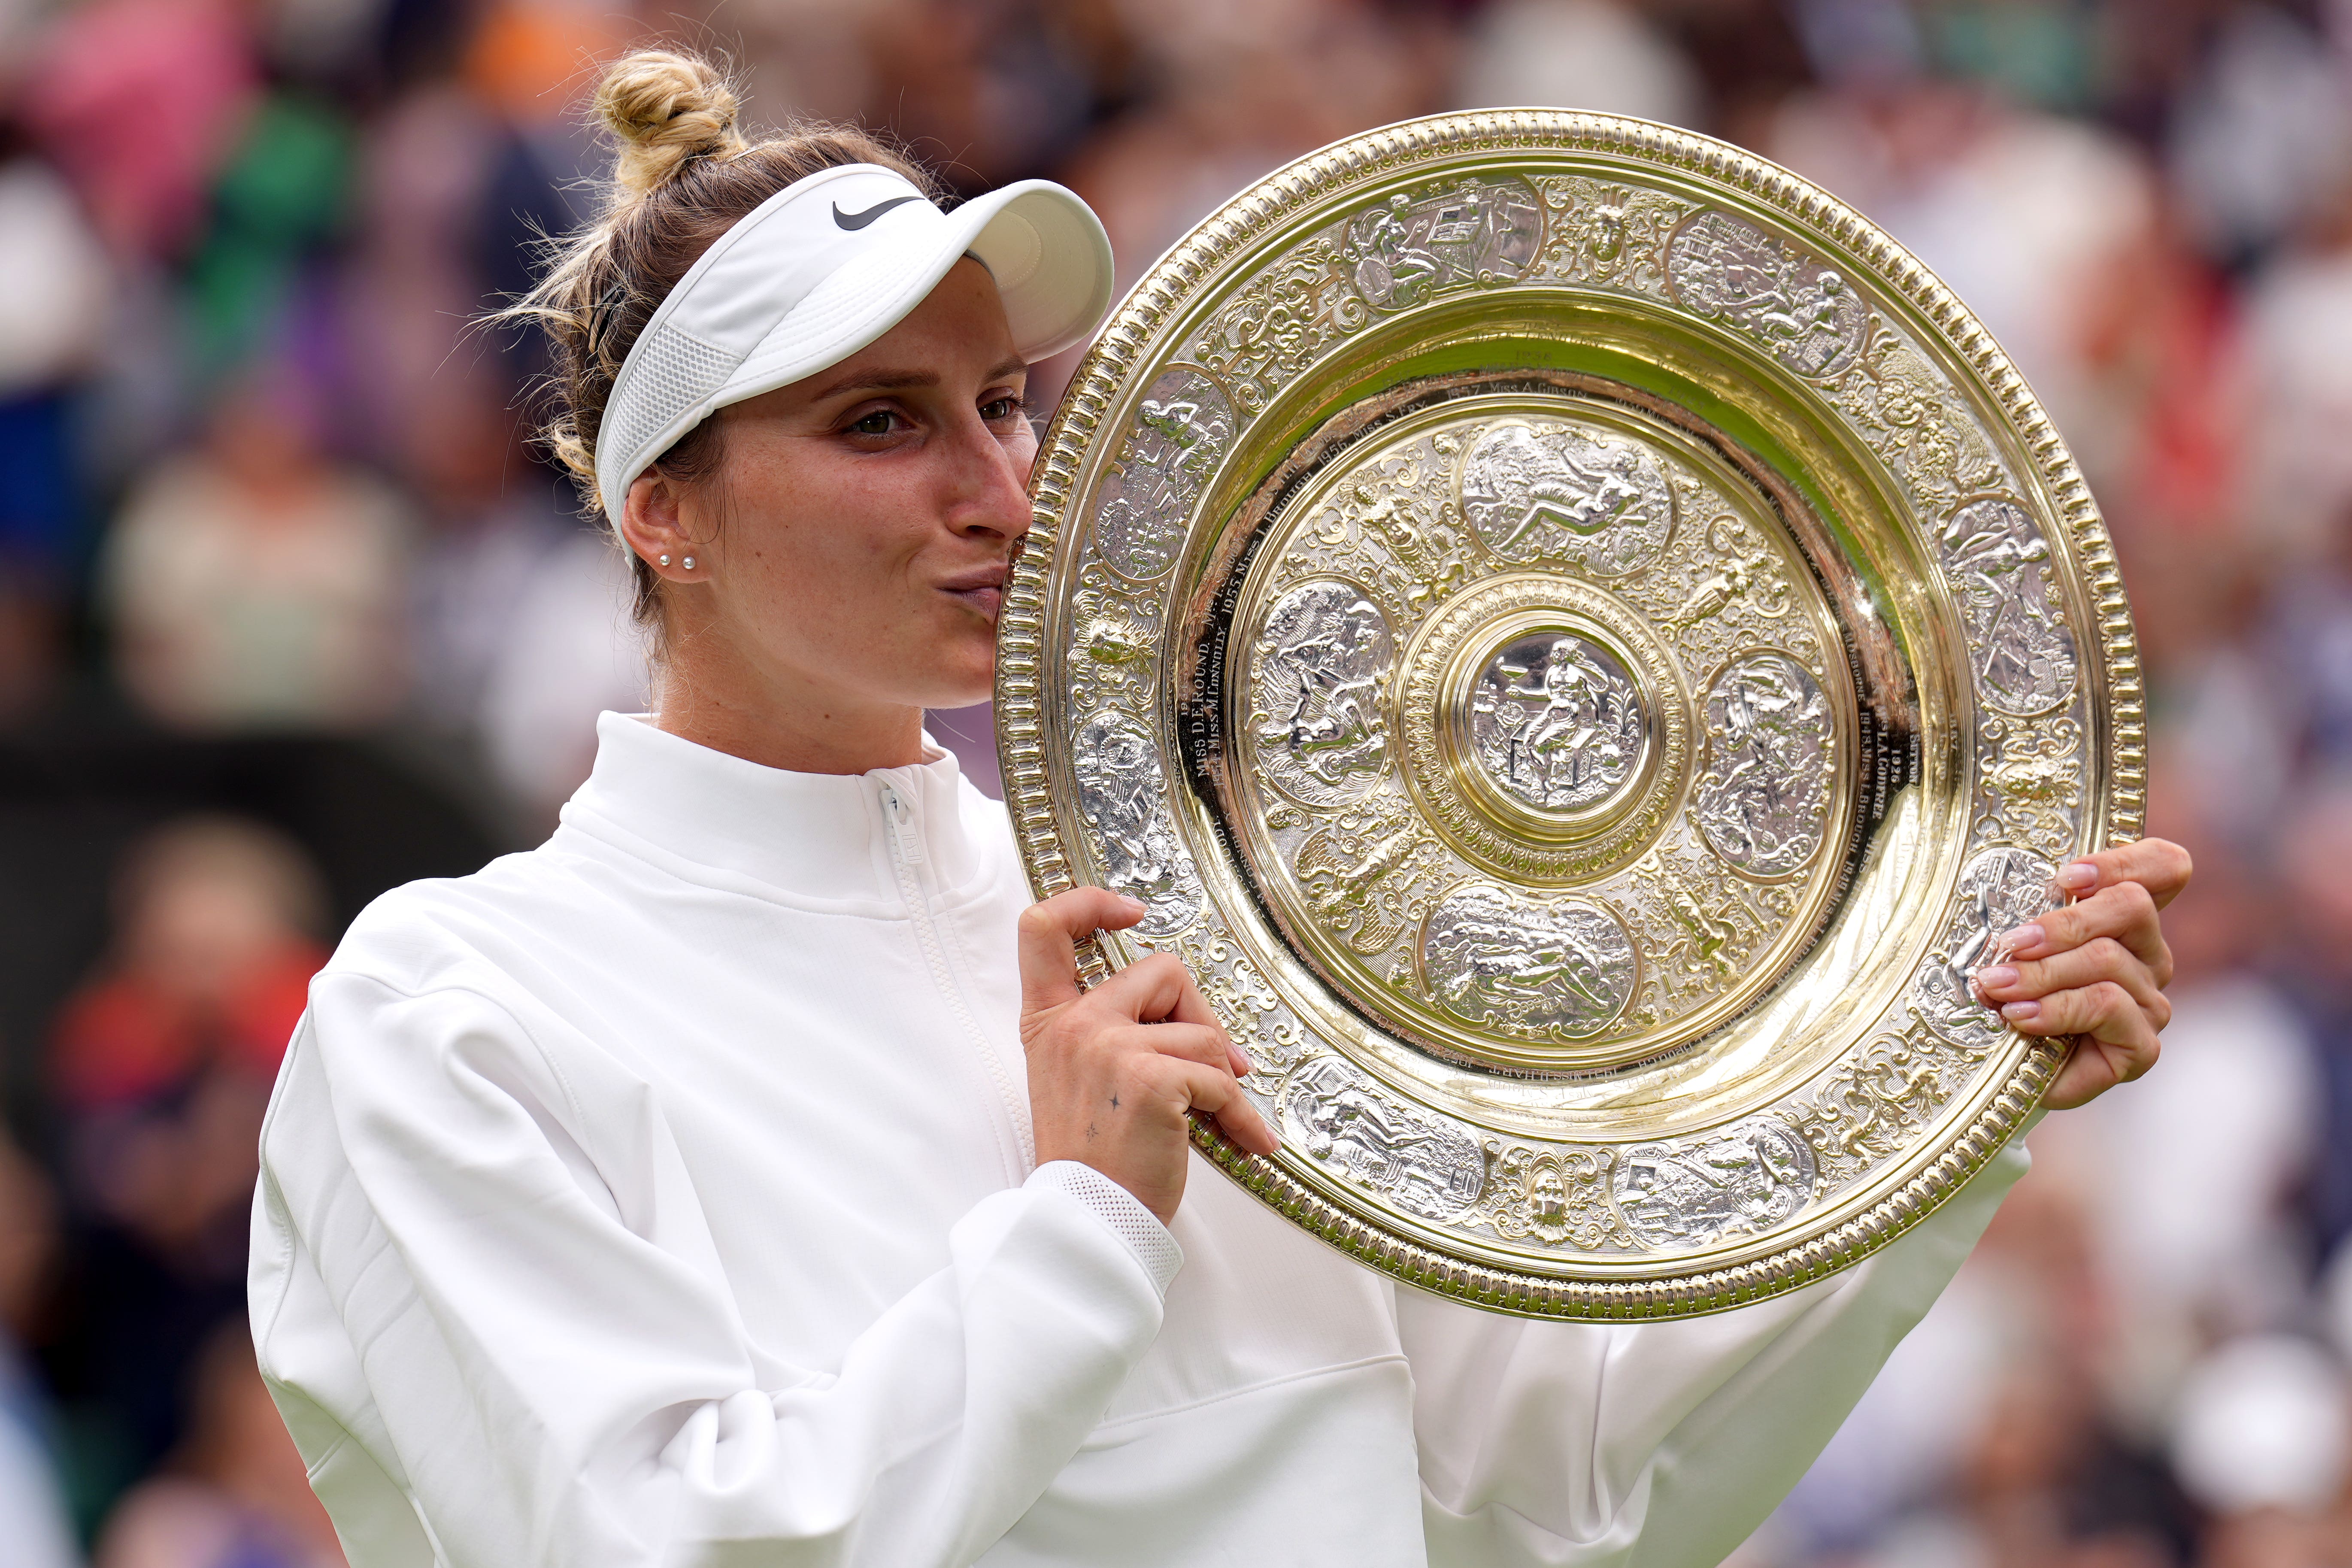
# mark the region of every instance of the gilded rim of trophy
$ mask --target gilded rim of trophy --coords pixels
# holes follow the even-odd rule
[[[1482,153],[1549,153],[1622,158],[1717,187],[1734,203],[1759,206],[1863,265],[1876,284],[1911,309],[1964,363],[2044,486],[2088,601],[2105,679],[2105,796],[2085,802],[2115,844],[2141,835],[2147,773],[2145,695],[2138,650],[2112,543],[2081,472],[2016,368],[1958,298],[1892,238],[1844,204],[1794,174],[1723,142],[1648,121],[1568,111],[1518,110],[1449,115],[1400,123],[1346,140],[1281,170],[1228,204],[1160,258],[1118,309],[1082,363],[1045,437],[1032,483],[1034,530],[1008,585],[1001,617],[996,712],[1007,804],[1031,882],[1042,897],[1075,885],[1049,780],[1042,676],[1053,659],[1044,637],[1050,563],[1088,443],[1166,321],[1188,304],[1197,286],[1295,215],[1355,185],[1373,184],[1439,159]],[[1531,1317],[1623,1321],[1717,1310],[1780,1295],[1841,1269],[1882,1247],[1948,1198],[2005,1144],[2034,1109],[2064,1057],[2063,1043],[2027,1037],[2008,1077],[1934,1156],[1887,1186],[1866,1206],[1811,1237],[1748,1261],[1636,1280],[1557,1278],[1503,1267],[1394,1233],[1341,1206],[1274,1160],[1244,1154],[1196,1121],[1194,1144],[1247,1189],[1311,1233],[1405,1282],[1490,1309]],[[1079,959],[1090,980],[1108,971],[1091,943]]]

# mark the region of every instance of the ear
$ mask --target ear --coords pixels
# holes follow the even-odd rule
[[[618,521],[618,532],[632,552],[643,559],[657,575],[672,582],[691,582],[705,574],[703,563],[696,555],[700,547],[693,541],[680,486],[656,470],[648,470],[633,480],[626,497],[625,516]],[[695,559],[695,570],[688,571],[683,563]]]

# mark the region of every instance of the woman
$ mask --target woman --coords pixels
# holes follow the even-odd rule
[[[1083,338],[1108,302],[1109,253],[1092,216],[1057,187],[1019,184],[942,215],[919,172],[859,136],[828,131],[746,145],[721,83],[693,59],[644,53],[612,69],[598,102],[620,145],[614,204],[530,303],[556,342],[563,406],[552,437],[629,551],[660,660],[655,716],[603,716],[596,767],[547,845],[459,880],[406,887],[368,910],[315,985],[266,1130],[251,1289],[260,1361],[355,1564],[1023,1563],[1713,1562],[1749,1530],[1800,1473],[1965,1253],[2025,1161],[2015,1150],[1871,1263],[1781,1300],[1703,1321],[1641,1328],[1517,1322],[1399,1288],[1300,1234],[1220,1178],[1191,1180],[1185,1112],[1206,1111],[1244,1149],[1276,1146],[1235,1080],[1250,1069],[1175,960],[1154,957],[1081,993],[1072,943],[1141,911],[1097,888],[1026,903],[1005,821],[921,735],[921,710],[984,698],[1007,567],[1029,523],[1024,365]],[[1991,990],[2025,1028],[2092,1034],[2053,1100],[2074,1103],[2152,1061],[2168,965],[2153,910],[2187,875],[2179,851],[2150,843],[2075,864],[2076,905],[2041,922]]]

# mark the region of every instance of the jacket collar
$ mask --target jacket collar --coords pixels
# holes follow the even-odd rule
[[[564,826],[738,879],[749,879],[795,900],[895,905],[902,901],[901,870],[910,868],[927,896],[952,896],[992,869],[983,841],[992,803],[962,784],[955,756],[925,735],[926,762],[854,775],[796,773],[771,768],[664,732],[649,716],[607,712],[597,720],[598,749],[591,776],[562,811]],[[898,805],[895,826],[885,800]]]

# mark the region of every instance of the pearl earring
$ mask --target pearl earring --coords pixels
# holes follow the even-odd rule
[[[682,565],[685,570],[691,571],[695,569],[696,563],[694,556],[688,555],[684,558]]]
[[[667,568],[670,563],[671,557],[666,553],[662,553],[657,558],[659,565]]]

